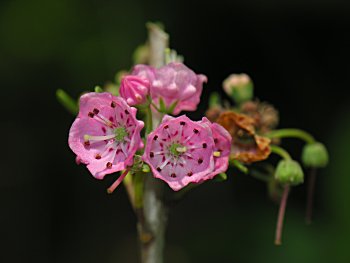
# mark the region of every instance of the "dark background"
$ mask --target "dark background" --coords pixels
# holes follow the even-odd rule
[[[57,103],[55,97],[56,89],[63,88],[76,97],[83,91],[113,79],[117,70],[130,68],[132,51],[146,39],[145,21],[163,21],[171,37],[171,46],[184,55],[186,64],[197,72],[206,74],[209,79],[204,91],[200,109],[192,117],[198,120],[206,107],[209,92],[220,89],[222,80],[232,73],[247,72],[254,80],[257,97],[273,103],[280,111],[282,127],[299,127],[309,131],[326,144],[330,153],[330,165],[318,174],[314,224],[307,227],[304,223],[305,185],[292,190],[287,210],[282,248],[273,246],[275,221],[278,207],[268,199],[264,184],[231,170],[228,181],[221,183],[207,183],[191,193],[171,211],[167,236],[166,260],[172,262],[350,262],[350,222],[350,168],[349,164],[350,132],[349,59],[350,5],[345,1],[336,0],[310,1],[280,1],[276,0],[254,1],[182,1],[153,1],[131,0],[126,1],[58,0],[4,0],[0,3],[1,149],[0,211],[0,262],[137,262],[136,220],[122,186],[112,195],[107,195],[105,190],[114,178],[108,177],[103,181],[96,181],[83,166],[77,166],[67,144],[68,130],[74,118]],[[284,144],[298,160],[302,143],[292,140]]]

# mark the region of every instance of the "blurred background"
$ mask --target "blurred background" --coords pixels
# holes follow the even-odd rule
[[[207,183],[191,193],[171,210],[167,235],[166,262],[286,262],[350,262],[350,156],[350,125],[349,60],[350,2],[338,0],[309,1],[301,0],[230,1],[226,0],[208,1],[154,1],[131,0],[126,1],[66,0],[1,0],[0,5],[0,53],[1,117],[0,243],[0,262],[138,262],[138,244],[136,238],[136,219],[122,186],[112,195],[105,194],[114,177],[108,177],[103,181],[96,181],[83,166],[77,166],[67,144],[68,131],[74,118],[59,105],[55,97],[56,89],[63,88],[76,98],[81,92],[114,79],[115,72],[131,67],[133,50],[146,39],[145,22],[150,21],[162,21],[170,35],[170,45],[185,57],[185,63],[198,73],[205,73],[209,78],[199,110],[189,116],[199,119],[207,105],[207,98],[211,91],[220,91],[222,80],[232,73],[248,72],[255,84],[256,96],[275,105],[280,111],[281,120],[280,127],[300,127],[310,132],[328,147],[330,154],[330,164],[326,169],[319,171],[316,189],[314,222],[310,227],[304,224],[304,212],[306,196],[305,185],[297,187],[291,193],[287,210],[282,247],[274,247],[273,240],[278,206],[268,199],[265,185],[247,176],[231,170],[225,183]],[[283,142],[295,158],[299,160],[302,144],[294,139]]]

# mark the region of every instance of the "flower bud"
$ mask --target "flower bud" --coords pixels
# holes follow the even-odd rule
[[[149,88],[150,84],[148,80],[144,78],[138,76],[128,75],[122,78],[121,84],[119,92],[120,92],[120,96],[124,98],[130,106],[142,104],[146,101],[146,98],[149,92]]]
[[[224,90],[235,102],[239,104],[250,100],[253,98],[253,83],[248,75],[243,73],[244,74],[232,74],[227,78],[224,80],[223,85]]]
[[[305,145],[303,149],[302,156],[302,160],[303,164],[307,167],[320,168],[325,167],[328,163],[328,153],[326,148],[322,143],[316,142],[317,143],[313,143]]]
[[[302,169],[299,163],[293,160],[281,160],[278,164],[275,171],[275,179],[282,184],[298,185],[299,184],[303,183],[304,179],[304,174]]]

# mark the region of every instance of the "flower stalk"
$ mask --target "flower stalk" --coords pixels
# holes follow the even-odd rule
[[[265,136],[272,139],[273,138],[298,138],[305,141],[307,143],[314,143],[315,141],[314,137],[310,134],[300,129],[278,129],[263,135]]]
[[[283,227],[285,212],[287,204],[288,197],[290,189],[290,186],[285,184],[280,204],[278,216],[276,229],[275,240],[275,245],[281,245],[282,243],[282,235]]]
[[[310,172],[308,179],[307,196],[306,210],[306,214],[305,218],[306,224],[311,224],[312,222],[313,204],[314,195],[316,179],[317,170],[316,168],[312,168],[311,167]]]

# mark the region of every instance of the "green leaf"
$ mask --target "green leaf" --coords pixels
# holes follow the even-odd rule
[[[58,89],[56,92],[56,96],[57,100],[61,103],[63,107],[71,113],[75,115],[78,113],[78,105],[76,101],[62,89]]]

